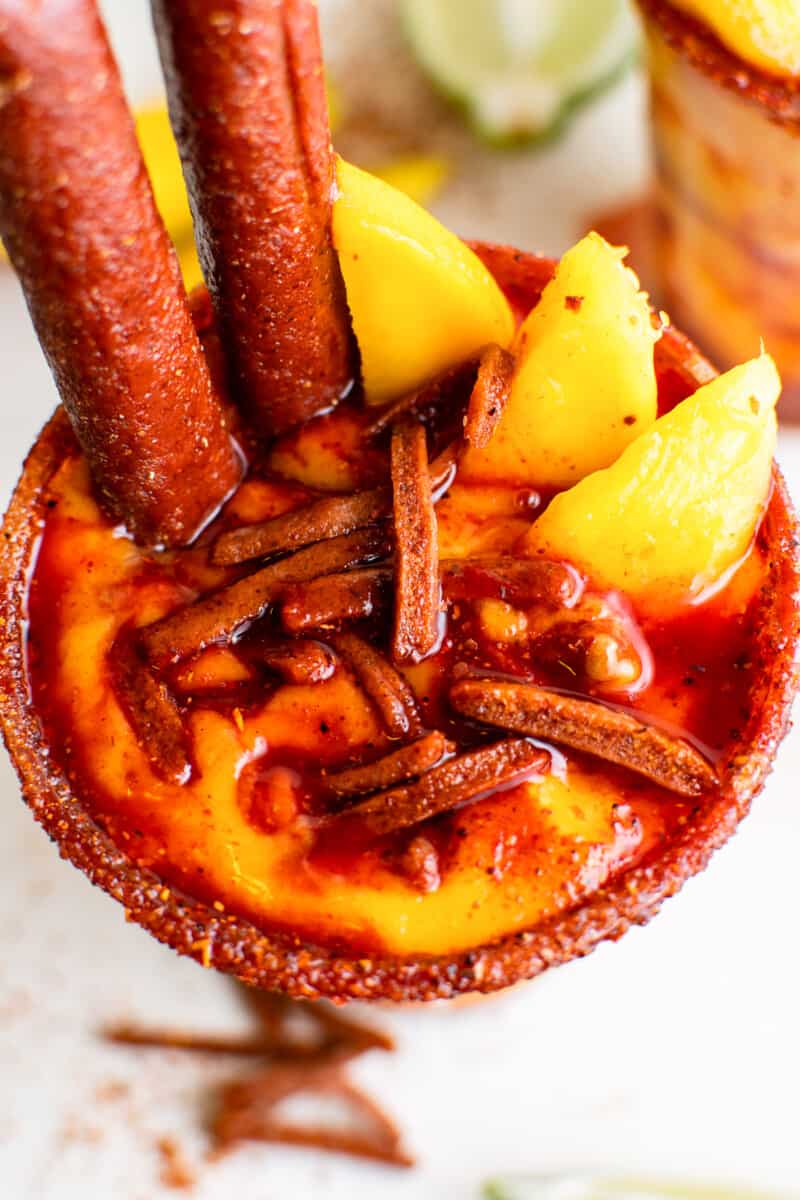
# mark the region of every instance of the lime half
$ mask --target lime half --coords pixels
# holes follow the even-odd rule
[[[495,143],[515,143],[553,136],[578,105],[607,85],[633,60],[639,30],[629,0],[402,0],[406,29],[417,59],[441,91],[464,108],[478,136]]]
[[[673,1179],[662,1180],[568,1174],[564,1175],[522,1177],[491,1181],[484,1188],[484,1200],[779,1200],[774,1193],[759,1192],[722,1185],[717,1186],[682,1183]]]

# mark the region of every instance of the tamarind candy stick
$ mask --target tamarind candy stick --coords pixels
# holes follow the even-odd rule
[[[143,628],[140,634],[141,644],[149,660],[158,666],[174,663],[199,651],[211,643],[233,638],[248,624],[259,618],[279,595],[285,585],[339,570],[382,556],[387,551],[385,536],[377,529],[368,529],[346,536],[319,543],[273,563]]]
[[[413,691],[405,679],[382,654],[369,643],[355,634],[348,632],[337,635],[330,640],[334,648],[353,670],[363,690],[373,704],[390,735],[395,738],[417,736],[423,731]]]
[[[321,498],[292,511],[260,523],[223,532],[217,539],[213,547],[211,557],[215,564],[228,565],[285,552],[326,539],[345,534],[374,523],[388,514],[391,504],[389,488],[376,488],[341,496],[330,496]]]
[[[339,400],[354,377],[354,347],[344,288],[330,233],[334,172],[316,8],[310,0],[154,0],[152,9],[168,94],[171,119],[183,159],[201,262],[233,370],[234,392],[255,427],[268,437],[298,423]]]
[[[483,560],[442,560],[438,569],[447,599],[473,600],[482,597],[496,597],[518,603],[541,603],[556,608],[573,606],[583,592],[581,576],[566,564],[542,560],[516,560],[509,557]],[[348,622],[366,620],[382,609],[388,601],[394,574],[393,566],[378,565],[325,576],[306,582],[288,586],[283,593],[280,610],[281,623],[288,632],[295,634],[339,628]]]
[[[165,684],[154,677],[146,663],[139,657],[132,635],[124,634],[116,639],[109,655],[113,683],[117,698],[154,770],[165,781],[182,784],[188,780],[191,772],[186,733],[179,711]]]
[[[417,824],[435,816],[462,806],[496,790],[548,770],[550,754],[525,739],[509,739],[459,755],[427,772],[415,783],[382,792],[336,815],[333,820],[356,819],[376,835],[386,835]]]
[[[115,62],[94,0],[0,0],[0,234],[19,278],[40,341],[104,506],[142,542],[178,545],[191,541],[239,481],[241,471],[189,312],[177,260],[156,209]]]
[[[438,731],[433,731],[413,742],[387,754],[371,763],[342,770],[338,772],[325,775],[325,784],[339,797],[354,796],[388,788],[396,784],[420,775],[434,767],[443,757],[450,745],[444,735]]]
[[[391,450],[391,467],[395,539],[395,609],[392,636],[392,657],[397,662],[418,662],[433,650],[439,638],[440,588],[439,584],[437,524],[428,467],[425,428],[418,422],[405,417],[392,431]]]
[[[471,393],[464,421],[464,435],[466,443],[475,449],[483,449],[489,444],[502,416],[509,394],[515,366],[514,356],[508,351],[496,344],[489,344],[482,353],[476,381]]]
[[[718,781],[713,768],[691,745],[629,715],[593,701],[577,699],[527,683],[465,678],[450,688],[450,705],[461,714],[484,723],[566,745],[629,769],[648,778],[662,787],[685,796],[697,796],[715,786]]]
[[[231,565],[257,558],[288,551],[317,541],[347,533],[378,521],[392,513],[391,491],[387,488],[376,488],[339,496],[323,497],[292,511],[266,521],[226,531],[217,538],[211,553],[212,562],[222,565]],[[438,500],[455,477],[458,459],[458,443],[451,443],[428,466],[434,500]]]
[[[329,575],[307,582],[289,586],[284,591],[280,609],[281,623],[288,632],[296,634],[338,628],[350,621],[366,620],[387,603],[393,574],[392,567],[375,566]]]
[[[404,416],[416,416],[429,410],[444,407],[461,391],[465,391],[475,376],[479,359],[471,357],[446,369],[417,388],[401,396],[382,409],[365,429],[365,435],[373,437],[377,437],[395,424]]]

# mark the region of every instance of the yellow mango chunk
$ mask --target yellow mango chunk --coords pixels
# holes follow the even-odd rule
[[[461,478],[473,481],[494,481],[563,489],[616,460],[624,448],[656,420],[657,390],[652,347],[660,334],[653,328],[646,294],[640,292],[637,277],[623,264],[624,250],[612,247],[594,232],[583,239],[565,255],[537,305],[523,323],[514,346],[518,363],[505,411],[489,444],[483,450],[469,449],[462,459]]]
[[[186,290],[191,291],[203,281],[194,241],[192,219],[179,155],[172,131],[166,107],[161,103],[140,109],[136,114],[136,130],[145,164],[150,178],[157,207],[176,248]]]
[[[153,189],[156,205],[169,232],[176,243],[192,237],[192,219],[179,156],[166,108],[163,104],[154,104],[136,112],[136,132]]]
[[[333,241],[339,256],[356,337],[360,350],[367,403],[382,404],[418,386],[441,371],[475,353],[489,341],[508,347],[514,335],[514,321],[510,306],[490,273],[461,240],[402,192],[338,158],[337,163],[338,194],[333,205]]]
[[[787,76],[800,75],[800,10],[796,0],[674,0],[678,7],[704,21],[727,47],[747,62],[770,73]]]
[[[407,195],[418,204],[424,206],[432,201],[444,185],[450,172],[449,162],[441,156],[420,154],[400,156],[372,168],[372,173],[385,182]]]
[[[606,589],[618,588],[651,610],[694,600],[723,576],[747,551],[767,499],[776,434],[775,406],[780,392],[780,380],[772,358],[764,354],[701,387],[632,444],[614,465],[589,477],[555,498],[519,545],[524,553],[566,560],[587,573],[594,584]]]

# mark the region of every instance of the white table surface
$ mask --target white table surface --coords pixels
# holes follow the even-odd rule
[[[398,1034],[399,1054],[366,1056],[352,1070],[396,1114],[421,1165],[409,1174],[302,1151],[255,1145],[199,1172],[197,1200],[285,1200],[313,1195],[335,1200],[401,1196],[423,1200],[476,1197],[481,1179],[500,1171],[600,1168],[732,1180],[800,1192],[800,960],[797,875],[800,840],[800,734],[790,735],[767,789],[735,838],[650,926],[538,981],[480,1005],[379,1011],[379,1020]],[[11,1200],[154,1200],[176,1194],[159,1186],[155,1138],[174,1133],[194,1161],[203,1155],[201,1098],[208,1081],[230,1074],[230,1065],[159,1053],[136,1054],[105,1045],[95,1037],[99,1024],[125,1017],[227,1031],[244,1022],[227,981],[173,955],[123,920],[123,910],[62,861],[21,803],[16,779],[4,756],[0,766],[0,1195]],[[501,156],[477,149],[428,95],[430,142],[453,154],[457,175],[435,208],[458,231],[557,253],[577,236],[582,215],[635,189],[645,172],[641,82],[631,77],[579,120],[568,139],[544,153]],[[55,404],[55,393],[11,276],[0,273],[0,492],[5,503],[26,450]],[[366,87],[377,107],[412,123],[420,91],[392,31],[391,0],[358,0],[359,22],[346,19],[354,6],[331,0],[324,11],[331,58],[346,93]],[[134,97],[152,96],[159,84],[142,0],[107,3]],[[796,496],[800,494],[800,432],[783,432],[779,452]],[[347,56],[358,37],[375,46],[374,71],[348,72]],[[128,1087],[124,1098],[102,1099],[115,1081]]]

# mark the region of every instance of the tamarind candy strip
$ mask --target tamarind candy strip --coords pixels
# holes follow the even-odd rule
[[[289,586],[284,591],[280,609],[281,623],[288,632],[296,634],[338,628],[350,621],[366,620],[387,603],[393,572],[391,567],[377,566],[352,570]]]
[[[441,560],[441,576],[448,599],[474,599],[484,597],[496,597],[514,603],[539,602],[555,608],[572,608],[583,595],[584,585],[581,575],[570,564],[544,559],[514,559],[507,555],[496,558],[461,560],[453,559]]]
[[[143,628],[139,640],[148,659],[160,667],[199,652],[210,643],[233,639],[248,624],[261,617],[286,584],[303,581],[383,556],[387,548],[385,535],[378,529],[366,529],[353,534],[319,543],[277,561]]]
[[[455,809],[500,789],[547,770],[550,762],[550,754],[525,739],[509,739],[459,755],[427,772],[415,783],[381,792],[334,816],[334,820],[357,820],[371,832],[380,836],[413,826],[430,818]]]
[[[219,565],[233,565],[256,558],[287,552],[298,547],[350,532],[381,520],[390,514],[392,505],[390,491],[386,488],[375,488],[341,496],[325,497],[267,521],[226,531],[218,537],[211,550],[211,561]],[[434,499],[438,499],[454,478],[458,460],[458,443],[451,443],[430,464],[429,471]]]
[[[697,796],[717,785],[716,774],[711,766],[694,747],[622,712],[593,701],[577,699],[530,684],[467,678],[455,683],[450,690],[450,705],[461,714],[484,723],[562,744],[627,768],[648,778],[660,786],[684,796]]]
[[[334,648],[353,670],[364,692],[373,704],[391,737],[397,738],[416,737],[423,731],[413,692],[405,679],[380,652],[358,635],[348,632],[338,634],[330,640]]]
[[[323,497],[292,511],[260,523],[227,531],[218,536],[210,557],[215,564],[230,565],[261,557],[287,552],[312,543],[348,533],[374,523],[387,515],[391,506],[391,497],[388,488],[377,488],[341,496]]]
[[[391,461],[395,541],[395,607],[392,637],[392,656],[395,662],[418,662],[433,650],[439,638],[440,588],[439,584],[437,524],[429,474],[425,428],[418,422],[405,418],[392,430]]]
[[[342,278],[330,236],[334,171],[316,8],[310,0],[152,0],[154,21],[167,87],[171,120],[182,155],[202,265],[232,367],[234,394],[254,425],[265,437],[281,432],[340,400],[355,376],[354,347]]]
[[[402,417],[418,415],[427,411],[442,408],[452,401],[459,393],[466,390],[474,378],[478,363],[478,358],[469,358],[453,366],[447,368],[438,375],[427,381],[418,388],[405,394],[382,409],[364,430],[366,436],[377,437],[397,423]]]
[[[248,647],[249,656],[280,676],[286,683],[300,685],[320,683],[331,677],[335,670],[335,659],[330,650],[320,642],[312,640],[290,639],[282,639],[271,642],[255,642]]]
[[[327,496],[269,520],[236,529],[229,529],[219,535],[211,550],[211,562],[220,565],[230,565],[285,552],[362,528],[391,514],[391,493],[384,487],[373,487],[366,491],[352,493],[348,496]],[[451,443],[436,457],[428,468],[434,500],[438,500],[455,477],[458,464],[458,443]]]
[[[371,763],[342,770],[338,772],[325,775],[325,784],[338,796],[343,797],[366,794],[374,791],[386,789],[396,784],[416,777],[433,768],[443,757],[450,745],[444,735],[438,731],[433,731]]]
[[[582,595],[583,585],[580,576],[567,564],[542,560],[517,560],[509,558],[482,560],[441,560],[440,577],[448,599],[470,600],[482,597],[495,597],[518,603],[543,603],[555,608],[573,606]],[[394,575],[393,566],[378,565],[325,576],[308,582],[287,586],[282,595],[280,614],[282,626],[292,635],[340,628],[349,622],[367,620],[387,604]]]
[[[233,565],[256,558],[286,552],[304,545],[354,531],[388,516],[392,508],[391,494],[388,488],[375,488],[342,496],[324,497],[267,521],[226,531],[218,537],[211,550],[211,561],[219,565]],[[459,452],[459,443],[451,443],[430,463],[429,472],[434,500],[438,500],[455,477]]]
[[[237,484],[242,473],[190,314],[176,257],[156,209],[120,77],[94,0],[39,0],[34,4],[0,0],[0,234],[19,278],[36,331],[103,504],[141,543],[179,545],[191,541]]]
[[[165,684],[154,677],[147,664],[139,657],[132,635],[123,634],[114,642],[109,655],[113,684],[117,698],[154,770],[161,778],[169,782],[182,784],[188,781],[191,771],[186,732],[180,713]]]
[[[464,435],[466,443],[475,449],[483,449],[489,444],[502,416],[509,395],[515,367],[515,360],[513,354],[496,344],[491,344],[482,351],[476,381],[470,396],[464,421]]]

